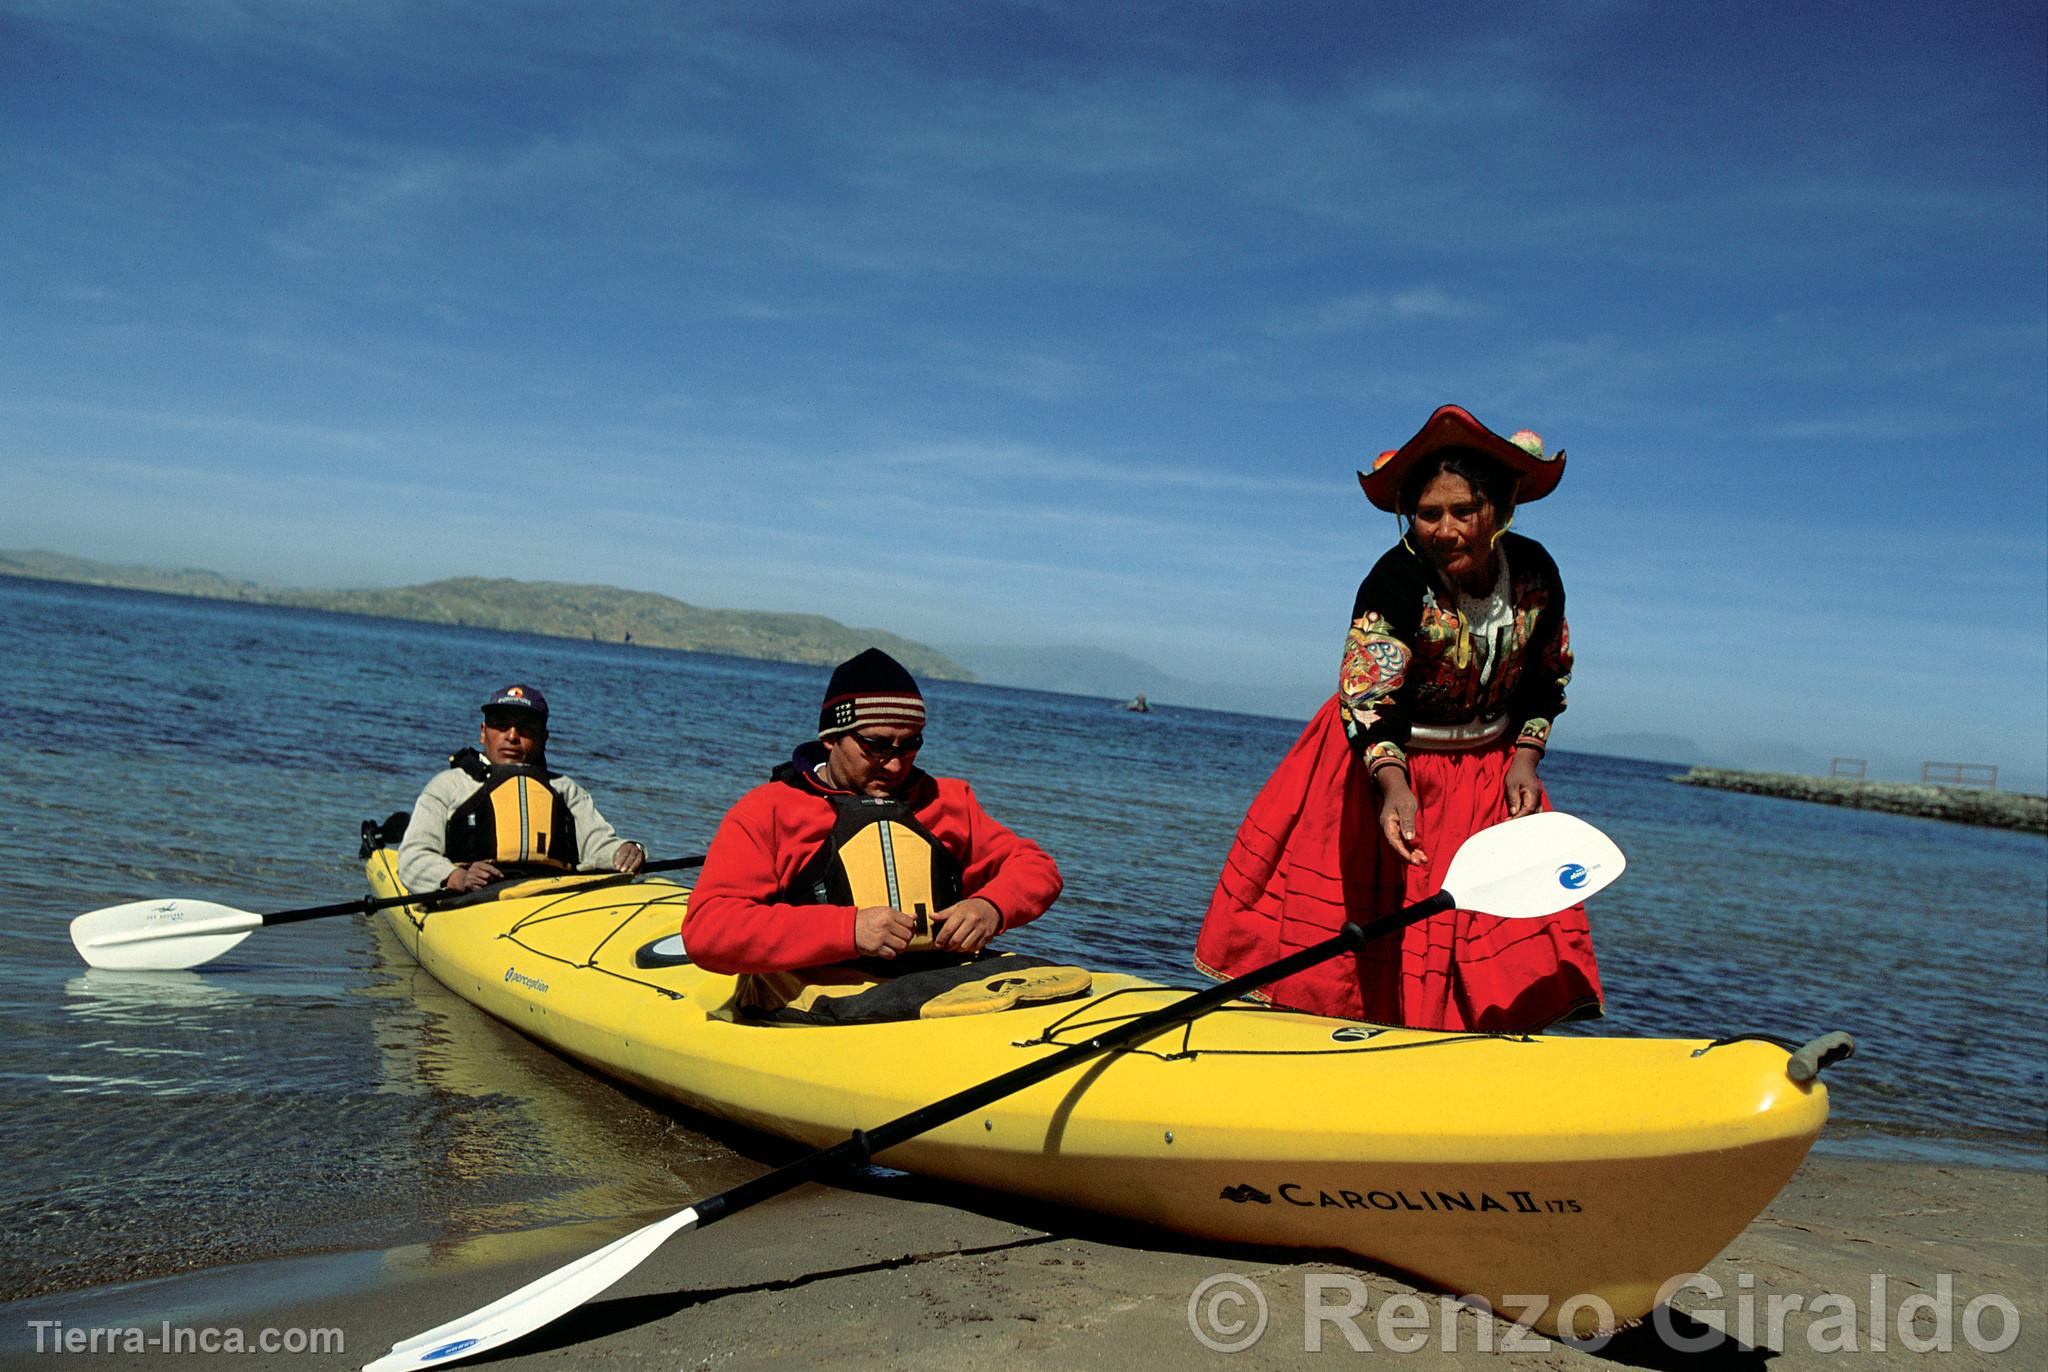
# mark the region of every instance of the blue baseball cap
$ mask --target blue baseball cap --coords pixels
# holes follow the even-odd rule
[[[550,712],[545,698],[537,689],[521,684],[513,684],[500,689],[484,702],[481,708],[486,715],[495,710],[511,709],[528,711],[538,716],[544,725]]]

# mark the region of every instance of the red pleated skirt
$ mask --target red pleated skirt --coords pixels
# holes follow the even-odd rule
[[[1334,697],[1321,708],[1252,804],[1228,855],[1198,939],[1195,965],[1218,979],[1239,975],[1335,934],[1346,921],[1363,923],[1435,894],[1456,851],[1472,833],[1507,818],[1504,788],[1512,741],[1468,751],[1410,750],[1410,777],[1419,802],[1418,843],[1431,861],[1419,867],[1402,862],[1379,833],[1377,793],[1348,746]],[[1272,985],[1263,994],[1276,1005],[1344,1018],[1433,1029],[1527,1032],[1599,1008],[1601,992],[1588,922],[1582,904],[1545,920],[1505,920],[1472,911],[1451,910]]]

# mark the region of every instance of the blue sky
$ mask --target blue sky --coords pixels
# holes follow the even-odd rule
[[[1818,4],[620,3],[0,0],[0,545],[205,568],[283,584],[382,585],[467,573],[610,582],[716,606],[813,611],[938,643],[1079,644],[1133,653],[1182,678],[1264,689],[1274,712],[1304,714],[1331,687],[1353,589],[1396,530],[1357,493],[1352,471],[1453,400],[1504,431],[1528,425],[1571,453],[1561,490],[1519,518],[1563,566],[1580,668],[1558,744],[1634,730],[1678,734],[1749,766],[1852,753],[1897,776],[1928,760],[1992,762],[2039,790],[2048,757],[2048,31],[2041,5]]]

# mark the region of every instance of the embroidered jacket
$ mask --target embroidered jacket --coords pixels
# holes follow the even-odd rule
[[[1506,715],[1506,729],[1517,746],[1546,747],[1553,720],[1563,711],[1572,665],[1562,583],[1553,559],[1536,541],[1509,532],[1498,547],[1505,564],[1504,614],[1472,624],[1473,603],[1437,583],[1424,560],[1403,542],[1384,554],[1359,587],[1343,656],[1338,693],[1344,730],[1354,753],[1371,769],[1406,763],[1413,725],[1466,725]]]

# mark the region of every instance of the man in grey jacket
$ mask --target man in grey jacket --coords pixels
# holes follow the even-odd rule
[[[398,853],[398,877],[412,892],[440,888],[467,892],[524,871],[577,869],[639,872],[647,859],[641,844],[621,839],[596,808],[588,792],[570,778],[547,769],[548,705],[539,690],[515,683],[494,693],[483,705],[479,749],[466,748],[450,758],[450,767],[432,779],[417,799]]]

